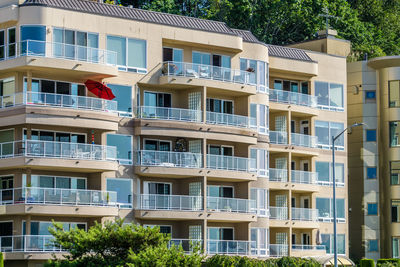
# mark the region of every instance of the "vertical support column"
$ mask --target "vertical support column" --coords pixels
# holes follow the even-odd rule
[[[207,176],[203,176],[203,190],[202,188],[203,194],[203,208],[206,213],[207,213]]]
[[[27,215],[26,220],[26,224],[25,231],[26,229],[25,235],[31,235],[31,215]]]
[[[206,108],[207,98],[207,87],[205,86],[203,86],[202,95],[202,120],[204,125],[206,122],[206,116],[207,112]]]
[[[292,245],[293,239],[292,241],[292,236],[293,230],[292,232],[292,227],[291,224],[288,230],[288,256],[292,256]]]
[[[286,120],[287,125],[287,129],[288,133],[287,133],[288,135],[287,137],[289,148],[291,144],[291,130],[292,132],[291,125],[291,112],[289,108],[287,115],[287,122]]]
[[[26,185],[24,186],[29,187],[30,184],[31,186],[31,169],[29,168],[27,169],[26,170]],[[22,179],[23,176],[21,176],[21,179]],[[21,185],[22,185],[22,181],[21,181]]]
[[[27,91],[32,91],[32,73],[29,69],[27,72]]]
[[[202,153],[203,161],[203,168],[205,169],[207,166],[207,140],[208,139],[204,138],[202,140],[202,151],[203,155]]]
[[[203,247],[205,253],[207,250],[207,211],[207,177],[205,174],[203,177],[203,199],[203,209],[205,214],[205,218],[203,221]]]
[[[207,248],[208,250],[207,245],[207,219],[204,219],[203,222],[203,248],[206,255],[207,252]]]

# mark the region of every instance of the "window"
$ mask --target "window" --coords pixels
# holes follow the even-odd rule
[[[316,164],[316,172],[318,173],[317,180],[318,178],[318,183],[321,185],[331,186],[333,182],[332,163],[328,162],[323,162],[317,161]],[[337,186],[344,186],[344,163],[335,163],[336,167],[335,170],[335,174]]]
[[[117,101],[117,109],[121,117],[122,116],[132,116],[132,87],[130,86],[119,85],[113,84],[107,84],[107,85],[112,91],[115,96],[114,102],[115,101]]]
[[[376,239],[372,239],[374,240],[368,240],[368,251],[371,252],[377,252],[379,251],[378,244],[378,240]]]
[[[7,52],[7,56],[8,58],[12,58],[16,56],[16,28],[11,28],[7,29],[7,43],[8,47]]]
[[[332,220],[333,218],[333,199],[329,198],[318,198],[317,196],[316,201],[316,207],[318,211],[319,215],[319,219],[323,221],[328,220]],[[343,199],[338,199],[340,198],[336,199],[337,217],[338,221],[344,221],[345,219],[345,200]]]
[[[232,228],[213,227],[212,227],[209,227],[208,230],[208,240],[234,240],[234,229]],[[211,249],[211,248],[212,247],[208,248]]]
[[[400,256],[400,237],[393,237],[392,240],[392,257],[395,258],[399,258]]]
[[[39,221],[31,221],[30,226],[31,224],[31,231],[30,235],[51,235],[48,229],[53,226],[53,222]],[[74,222],[58,222],[56,223],[60,223],[65,231],[68,231],[75,228],[80,229],[86,230],[86,223]],[[23,226],[22,226],[24,236],[26,233],[26,221],[23,221]]]
[[[0,61],[5,59],[5,50],[6,48],[5,43],[6,39],[5,36],[5,32],[4,30],[0,30]]]
[[[145,40],[135,39],[108,35],[107,38],[107,50],[117,52],[117,65],[119,66],[119,70],[140,73],[147,73],[147,44]],[[107,62],[112,64],[115,62]]]
[[[257,171],[259,177],[268,177],[268,151],[264,149],[259,149],[251,148],[250,151],[250,158],[252,159],[250,168]]]
[[[315,129],[316,135],[318,138],[318,147],[324,149],[330,149],[332,144],[332,136],[336,136],[337,135],[344,130],[344,124],[342,123],[331,122],[325,121],[316,121],[315,124]],[[335,142],[335,148],[338,150],[344,150],[344,135],[340,136]]]
[[[46,188],[51,188],[74,189],[81,189],[83,190],[87,188],[86,178],[72,177],[51,176],[41,175],[32,175],[31,178],[31,186],[33,187]],[[23,175],[23,187],[27,187],[26,180],[26,175]]]
[[[240,70],[245,71],[247,71],[255,74],[249,76],[249,83],[258,85],[257,87],[257,91],[259,92],[263,92],[263,93],[267,92],[268,84],[268,63],[261,61],[254,60],[250,59],[241,58],[240,61]]]
[[[321,238],[322,240],[321,244],[325,246],[327,255],[328,254],[333,254],[334,252],[334,239],[333,234],[321,234]],[[338,254],[344,255],[346,252],[345,247],[345,243],[346,237],[345,239],[345,234],[338,234],[337,237],[337,250]]]
[[[81,84],[72,83],[61,81],[46,80],[38,79],[32,79],[32,84],[30,96],[30,100],[35,103],[42,103],[60,105],[62,101],[65,106],[69,104],[72,106],[80,105],[84,105],[78,98],[74,98],[64,97],[64,95],[75,96],[86,96],[86,89],[85,85]],[[24,78],[23,90],[26,92],[28,90],[27,79],[28,78]],[[50,94],[58,94],[58,96],[52,95]]]
[[[44,56],[45,54],[46,30],[46,26],[27,25],[23,25],[20,29],[20,34],[21,34],[20,38],[22,49],[21,53],[25,54],[32,55]]]
[[[376,142],[377,138],[376,130],[374,129],[372,130],[366,130],[366,141],[369,142]]]
[[[315,94],[317,97],[317,101],[319,108],[337,111],[343,111],[344,109],[343,85],[341,84],[337,84],[325,82],[316,81],[315,84]]]
[[[147,107],[167,107],[167,108],[172,106],[172,98],[171,94],[167,93],[151,92],[145,91],[144,94],[144,105]]]
[[[376,203],[367,203],[367,215],[378,215],[378,204]]]
[[[144,150],[159,151],[171,151],[172,147],[171,141],[165,140],[157,140],[145,139],[144,142]]]
[[[18,97],[15,96],[16,83],[15,82],[15,77],[10,77],[8,78],[0,79],[0,95],[2,98],[2,107],[12,106],[20,103],[16,103],[18,98]]]
[[[375,103],[376,101],[376,91],[365,91],[365,103]]]
[[[229,114],[233,114],[234,112],[234,106],[233,101],[220,99],[207,98],[206,109],[210,112],[222,113]]]
[[[399,85],[400,81],[396,80],[397,81],[389,81],[389,106],[390,108],[395,107],[400,107],[400,87]]]
[[[259,216],[264,217],[268,216],[268,199],[269,199],[268,195],[268,191],[267,189],[255,188],[251,188],[251,200],[253,200],[255,205],[254,209],[255,209],[258,215]]]
[[[395,147],[400,145],[400,138],[399,140],[400,132],[400,125],[399,121],[391,121],[393,122],[389,122],[390,138],[390,145],[391,147]]]
[[[115,146],[117,151],[117,160],[118,158],[120,164],[132,164],[132,151],[133,147],[132,142],[132,136],[128,135],[114,134],[107,134],[107,146]]]
[[[159,232],[163,234],[173,235],[172,234],[172,226],[168,225],[144,225],[144,227],[148,227],[152,228],[157,227],[161,228],[158,230],[160,230]]]
[[[258,133],[263,134],[269,134],[269,107],[265,105],[261,104],[250,104],[250,124],[251,128],[256,129],[258,129]]]
[[[121,206],[119,207],[124,208],[132,208],[132,198],[133,194],[132,183],[132,179],[126,178],[107,178],[107,191],[115,191],[117,194],[117,201]]]
[[[62,132],[58,132],[39,130],[32,130],[31,132],[31,136],[30,140],[52,141],[63,142],[78,143],[82,143],[82,144],[86,143],[86,135],[84,134],[74,133]],[[27,131],[25,128],[23,131],[23,140],[27,140]]]
[[[251,228],[251,242],[252,240],[251,249],[251,254],[254,255],[265,256],[267,255],[268,247],[268,229],[266,228]]]
[[[367,179],[376,179],[377,177],[377,168],[375,167],[367,167]]]
[[[391,206],[392,222],[400,222],[400,200],[392,200]]]
[[[234,188],[230,186],[218,186],[211,185],[207,186],[207,196],[212,197],[216,197],[233,198],[234,196]]]
[[[391,185],[400,185],[400,161],[393,161],[391,162],[390,163],[390,167],[391,181]]]

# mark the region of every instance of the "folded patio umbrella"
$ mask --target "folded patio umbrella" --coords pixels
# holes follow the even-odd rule
[[[87,80],[85,83],[86,86],[88,90],[100,98],[108,100],[111,100],[115,98],[115,95],[113,94],[111,89],[104,84],[96,81],[91,80]]]

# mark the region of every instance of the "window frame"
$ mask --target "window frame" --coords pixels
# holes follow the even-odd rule
[[[365,137],[366,135],[365,140],[367,142],[377,142],[378,137],[377,136],[377,129],[366,129],[365,132]],[[374,140],[369,140],[368,135],[370,134],[368,133],[373,133],[374,131],[375,136]]]
[[[368,202],[367,205],[366,212],[367,210],[366,215],[369,216],[379,216],[379,206],[377,202]],[[370,207],[375,209],[376,207],[376,212],[377,213],[373,212],[372,213],[369,211],[375,211],[375,210],[370,210]]]
[[[17,52],[17,27],[15,26],[7,28],[6,29],[7,34],[6,45],[7,46],[6,57],[8,59],[12,59],[18,57]],[[14,43],[10,43],[9,41],[10,37],[9,38],[10,34],[9,32],[10,30],[14,30],[15,32],[15,41]],[[15,56],[10,57],[9,54],[9,49],[8,49],[10,45],[15,45],[15,49],[14,50]]]
[[[317,99],[317,107],[322,110],[332,111],[339,112],[344,112],[346,104],[345,103],[345,93],[344,84],[332,82],[324,81],[314,81],[314,94],[317,98],[316,91],[316,83],[318,82],[323,83],[327,83],[328,85],[328,105],[322,105],[318,103],[318,97]],[[342,93],[341,94],[343,106],[341,107],[336,107],[331,105],[331,84],[340,85],[341,85],[342,89]]]

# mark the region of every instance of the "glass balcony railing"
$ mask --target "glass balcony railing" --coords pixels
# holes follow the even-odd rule
[[[230,126],[237,127],[246,128],[250,128],[250,121],[249,117],[245,116],[230,114],[214,112],[211,112],[207,111],[206,115],[208,124],[213,124]]]
[[[228,170],[238,171],[249,172],[254,172],[258,171],[252,168],[250,167],[254,165],[256,160],[255,159],[239,157],[229,156],[217,155],[207,154],[207,168],[211,169]]]
[[[210,211],[226,212],[245,213],[257,213],[255,212],[257,211],[252,208],[255,207],[255,202],[254,200],[244,199],[234,198],[214,197],[208,196],[207,199],[207,209]]]
[[[289,248],[287,244],[270,244],[269,246],[270,256],[273,257],[281,257],[288,256],[288,248]]]
[[[292,246],[292,250],[296,250],[307,251],[311,250],[326,251],[326,247],[323,245],[305,245],[297,244],[293,244]]]
[[[291,173],[291,181],[292,183],[307,184],[317,184],[317,181],[318,173],[305,171],[292,170]]]
[[[28,91],[26,92],[16,93],[12,95],[0,96],[0,109],[17,106],[25,105],[34,106],[38,106],[59,107],[63,108],[89,110],[117,113],[117,102],[94,97],[76,96],[63,94],[59,94],[45,93]]]
[[[0,190],[0,201],[1,205],[14,204],[29,204],[52,205],[79,206],[78,205],[86,206],[117,207],[117,193],[112,191],[104,191],[80,189],[45,188],[31,187],[26,187],[24,188],[17,188]]]
[[[288,220],[288,207],[271,207],[270,205],[269,209],[270,213],[270,219],[281,220]]]
[[[307,147],[312,148],[316,148],[318,143],[318,141],[317,136],[305,135],[303,134],[291,133],[291,144],[297,146]]]
[[[243,84],[256,85],[256,77],[255,72],[251,72],[240,70],[209,65],[181,62],[164,62],[161,69],[162,75],[169,76],[178,76],[194,78],[205,79],[227,82]]]
[[[315,108],[317,108],[317,97],[312,95],[305,94],[294,92],[272,89],[273,90],[269,90],[269,100],[273,102],[281,103],[290,104]]]
[[[207,254],[213,255],[214,254],[220,254],[241,255],[250,255],[251,253],[251,244],[256,242],[250,241],[246,241],[224,240],[208,240],[207,243]]]
[[[48,252],[46,253],[53,252],[63,252],[62,248],[53,244],[54,237],[50,235],[16,235],[12,236],[0,236],[0,251],[3,252]]]
[[[31,140],[25,140],[23,141],[16,141],[0,143],[0,154],[1,158],[25,156],[34,157],[50,158],[73,159],[93,160],[100,161],[112,161],[116,160],[117,151],[115,146],[108,146],[91,144],[47,141]]]
[[[281,131],[269,131],[269,133],[270,143],[275,144],[287,144],[288,142],[287,136],[287,132]]]
[[[148,106],[142,106],[138,108],[138,112],[137,117],[143,119],[171,120],[174,121],[197,122],[202,122],[202,114],[203,114],[201,110],[195,110],[175,108],[156,107]]]
[[[197,239],[174,239],[174,238],[169,241],[169,246],[175,245],[177,247],[182,247],[183,251],[188,252],[193,252],[194,249],[197,248],[201,250],[202,250],[203,246],[203,240]]]
[[[95,48],[84,46],[74,45],[62,43],[41,41],[33,40],[26,40],[16,44],[16,55],[12,57],[7,57],[7,59],[25,56],[43,57],[52,58],[56,58],[79,61],[91,63],[95,64],[108,65],[116,66],[117,62],[117,52],[111,51]]]
[[[139,200],[138,204],[140,209],[145,210],[168,210],[189,211],[196,211],[203,210],[203,197],[199,196],[170,195],[152,194],[141,194]]]
[[[203,168],[202,159],[202,154],[198,153],[184,152],[160,151],[150,150],[141,150],[136,153],[137,157],[136,161],[138,165],[143,166],[151,166],[168,167],[191,168]]]
[[[286,169],[280,169],[270,168],[269,171],[269,179],[270,181],[279,182],[288,182],[288,170]]]
[[[291,209],[292,215],[291,213],[292,219],[292,220],[309,221],[318,221],[318,211],[317,209],[301,208],[293,208]]]

